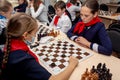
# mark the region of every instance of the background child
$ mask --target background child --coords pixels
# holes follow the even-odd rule
[[[27,8],[26,11],[27,14],[31,14],[31,16],[39,20],[39,22],[40,22],[46,25],[49,24],[47,13],[48,12],[45,5],[43,4],[41,0],[31,0],[31,2],[30,0]]]
[[[76,15],[77,12],[80,12],[81,4],[78,6],[77,5],[77,0],[69,0],[71,1],[66,4],[66,8],[69,12],[71,16],[72,20],[72,23],[73,25],[77,23],[78,21],[78,19]],[[80,2],[79,1],[79,3],[80,3]]]
[[[3,78],[5,78],[5,80],[24,80],[22,79],[29,80],[68,80],[71,74],[77,65],[78,64],[78,60],[76,58],[72,57],[70,57],[69,64],[67,68],[64,71],[57,75],[51,75],[46,69],[41,66],[39,62],[38,57],[36,57],[35,53],[32,52],[27,46],[33,42],[34,42],[34,38],[36,37],[36,33],[38,29],[38,26],[36,20],[30,16],[26,14],[22,13],[17,13],[19,14],[15,14],[9,21],[7,28],[7,38],[6,47],[6,51],[4,55],[3,64],[4,65],[3,72]]]
[[[80,14],[81,20],[74,26],[69,30],[67,34],[70,39],[75,41],[75,42],[91,49],[97,52],[107,55],[111,55],[112,51],[112,45],[109,37],[107,33],[106,32],[105,27],[104,25],[98,17],[99,4],[98,3],[96,0],[87,0],[83,5],[81,8]]]
[[[56,13],[56,14],[53,19],[51,23],[50,22],[50,27],[54,27],[55,29],[60,30],[65,33],[67,33],[67,31],[71,28],[72,24],[70,19],[65,11],[66,11],[66,5],[63,1],[60,1],[56,2],[56,4],[54,6]]]
[[[11,16],[13,9],[12,4],[6,0],[0,0],[0,48],[1,50],[4,46],[6,39],[5,33],[6,27],[8,20]]]
[[[20,4],[13,9],[17,12],[25,12],[26,10],[26,8],[28,4],[27,0],[18,0],[18,4]]]

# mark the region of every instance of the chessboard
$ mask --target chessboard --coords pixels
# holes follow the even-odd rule
[[[51,71],[52,71],[53,74],[57,74],[63,71],[66,67],[66,65],[67,67],[69,63],[68,60],[69,62],[69,57],[72,56],[76,57],[77,59],[78,57],[79,62],[84,60],[93,55],[92,53],[89,53],[81,49],[77,46],[65,40],[57,40],[48,44],[43,45],[39,47],[34,48],[33,52],[34,51],[37,55],[38,54],[40,61]]]
[[[49,33],[51,30],[45,26],[44,25],[40,25],[39,28],[38,34],[42,34],[41,35]]]

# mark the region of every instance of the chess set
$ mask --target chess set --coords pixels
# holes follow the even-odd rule
[[[37,33],[37,38],[35,42],[33,43],[35,44],[31,44],[30,47],[31,49],[38,46],[40,45],[38,44],[45,43],[55,40],[53,39],[58,36],[59,34],[60,36],[60,31],[55,30],[57,31],[53,30],[55,29],[50,29],[43,25],[40,25],[40,26]]]
[[[42,25],[40,25],[39,30],[37,34],[38,38],[37,36],[37,41],[40,41],[41,38],[46,36],[50,36],[57,37],[60,33],[60,31],[55,31],[54,29],[50,29]]]
[[[53,74],[57,74],[63,71],[66,67],[66,65],[67,67],[69,63],[68,60],[69,62],[69,57],[72,56],[76,57],[77,59],[78,57],[79,62],[86,59],[94,54],[90,53],[88,53],[85,51],[81,49],[77,46],[65,40],[56,40],[52,42],[51,42],[48,44],[43,45],[35,48],[32,50],[37,54],[38,54],[40,61],[41,62],[51,71],[52,71]]]
[[[105,62],[104,64],[100,63],[99,63],[95,69],[95,67],[94,65],[90,71],[89,72],[87,67],[86,71],[82,74],[81,80],[112,80],[112,73],[110,73],[110,69],[107,68]]]

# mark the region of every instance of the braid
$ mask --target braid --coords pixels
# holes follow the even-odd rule
[[[6,41],[6,50],[3,57],[3,64],[6,64],[8,60],[8,56],[10,52],[10,45],[11,41],[11,37],[8,33]]]

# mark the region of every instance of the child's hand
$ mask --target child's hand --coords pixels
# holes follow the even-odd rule
[[[30,1],[28,4],[28,8],[33,7],[33,1]]]
[[[70,56],[69,63],[69,64],[75,67],[78,65],[78,59],[72,56]]]
[[[90,47],[91,42],[90,42],[86,39],[83,37],[79,37],[74,41],[76,42],[83,45],[84,46],[88,47],[89,49]]]

